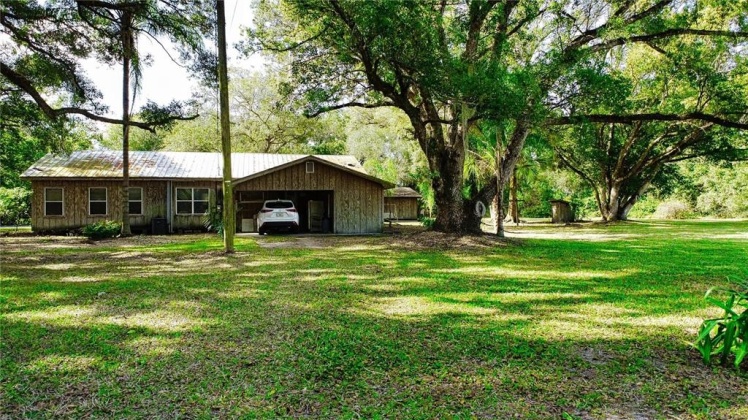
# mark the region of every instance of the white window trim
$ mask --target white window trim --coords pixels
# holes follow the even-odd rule
[[[144,203],[143,188],[141,187],[129,187],[129,189],[139,189],[140,191],[140,200],[130,200],[129,197],[129,190],[128,193],[128,211],[129,209],[129,204],[132,202],[139,202],[141,205],[141,212],[139,213],[129,213],[129,215],[142,216],[144,213]]]
[[[315,171],[315,162],[313,161],[307,161],[305,165],[306,172],[307,174],[314,173]],[[310,169],[311,167],[311,171]]]
[[[64,187],[44,187],[44,217],[63,217],[65,214],[65,198]],[[58,203],[58,202],[62,203],[62,213],[59,215],[47,215],[47,209],[46,204],[49,202],[54,203]],[[57,189],[61,190],[62,194],[62,201],[47,201],[47,189]]]
[[[88,215],[96,217],[107,216],[109,215],[108,208],[108,187],[88,187]],[[105,200],[97,200],[93,202],[98,203],[105,202],[105,214],[91,214],[91,202],[92,204],[91,195],[91,189],[104,189],[105,193]]]
[[[195,206],[195,202],[208,202],[208,208],[210,207],[210,203],[211,189],[207,187],[175,187],[175,214],[185,216],[203,215],[204,213],[194,213]],[[178,190],[180,189],[191,190],[191,200],[180,200],[178,197]],[[208,190],[208,200],[195,200],[195,190]],[[179,202],[190,202],[191,206],[191,213],[179,213]]]

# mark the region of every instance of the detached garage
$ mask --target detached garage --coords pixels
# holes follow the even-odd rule
[[[232,174],[237,215],[237,230],[254,231],[256,215],[265,200],[285,199],[292,200],[299,211],[301,230],[307,232],[328,232],[349,234],[381,232],[384,215],[384,191],[395,185],[368,174],[353,156],[333,155],[303,155],[234,153],[232,157]],[[169,231],[203,228],[205,221],[205,212],[222,204],[222,159],[220,153],[163,152],[130,152],[130,190],[127,195],[132,227],[147,230],[157,222],[164,221]],[[79,151],[66,156],[46,155],[24,172],[23,178],[32,182],[32,230],[37,231],[60,231],[74,229],[96,221],[121,219],[121,185],[122,151]]]
[[[422,196],[416,191],[408,187],[397,187],[385,192],[385,197],[384,201],[385,209],[385,218],[399,220],[413,220],[418,219],[419,213],[419,201]]]

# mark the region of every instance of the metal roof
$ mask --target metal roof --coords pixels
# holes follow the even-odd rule
[[[420,198],[423,196],[413,189],[408,187],[396,187],[385,192],[385,197],[404,198]]]
[[[222,180],[222,157],[221,153],[131,151],[129,155],[130,179],[151,179],[180,180],[185,179]],[[34,164],[22,174],[22,178],[32,179],[47,178],[122,178],[122,152],[107,150],[74,151],[69,155],[60,155],[48,154]],[[392,186],[389,182],[379,179],[368,174],[355,157],[346,155],[263,154],[257,153],[232,153],[232,179],[246,179],[310,159],[322,162],[381,184],[386,188]]]

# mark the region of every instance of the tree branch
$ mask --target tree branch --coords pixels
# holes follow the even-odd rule
[[[712,37],[721,37],[748,38],[748,32],[740,31],[722,31],[683,28],[676,28],[650,34],[618,38],[610,40],[589,47],[591,51],[601,51],[625,44],[641,42],[649,44],[652,41],[671,38],[677,36],[692,35]]]
[[[112,124],[122,125],[126,124],[146,130],[155,134],[157,127],[167,124],[174,121],[193,120],[200,115],[186,116],[172,116],[153,122],[124,121],[124,120],[106,117],[95,114],[89,110],[77,107],[73,107],[53,108],[34,87],[31,82],[22,75],[16,72],[4,63],[0,61],[0,73],[12,83],[20,88],[31,97],[45,115],[50,119],[54,120],[63,115],[80,115],[92,120]]]
[[[306,117],[311,118],[316,117],[324,113],[335,110],[352,107],[365,108],[374,108],[390,106],[396,106],[390,102],[366,103],[358,102],[347,102],[349,103],[340,104],[328,107],[324,107],[319,110],[309,114],[305,114]]]
[[[639,121],[681,121],[698,120],[708,122],[725,127],[748,130],[748,123],[738,122],[726,119],[716,115],[699,112],[690,112],[692,113],[678,114],[650,113],[622,115],[594,114],[552,118],[545,122],[545,126],[568,125],[577,124],[585,122],[615,123],[624,124],[630,124]]]

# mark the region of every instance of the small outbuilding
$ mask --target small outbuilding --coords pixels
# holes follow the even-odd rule
[[[563,200],[551,200],[552,212],[552,223],[561,224],[569,223],[573,222],[575,218],[573,210],[570,202]]]
[[[384,203],[385,209],[385,219],[412,220],[418,219],[419,213],[419,201],[422,196],[418,192],[411,188],[407,187],[397,187],[392,189],[385,191]]]

